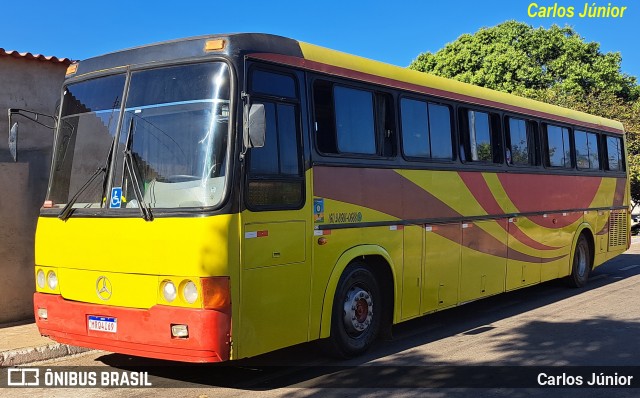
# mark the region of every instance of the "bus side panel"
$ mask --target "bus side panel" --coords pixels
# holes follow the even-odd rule
[[[234,352],[235,358],[239,358],[257,355],[270,351],[308,341],[309,337],[309,311],[311,288],[311,275],[312,271],[310,249],[312,202],[310,192],[310,172],[305,175],[305,196],[304,205],[298,209],[259,211],[244,210],[241,215],[241,266],[239,271],[240,301],[233,307],[239,307],[239,317],[235,324]]]
[[[507,257],[507,240],[506,225],[500,227],[498,223],[506,224],[506,219],[501,220],[479,221],[471,223],[462,223],[462,240],[463,244],[460,289],[460,301],[464,302],[499,293],[505,290],[506,263]]]
[[[322,321],[318,319],[318,325],[322,326],[323,334],[319,337],[328,337],[328,325],[324,325],[324,320],[331,320],[330,314],[324,314],[331,311],[336,286],[331,286],[329,281],[335,276],[337,280],[344,269],[352,260],[364,260],[363,256],[346,259],[342,258],[344,253],[362,246],[380,247],[388,253],[395,269],[391,272],[397,276],[394,285],[394,292],[402,292],[403,238],[403,231],[399,229],[393,230],[388,226],[381,227],[355,228],[333,229],[329,235],[323,235],[327,243],[322,246],[314,242],[313,301],[313,307],[321,305],[317,314],[322,314]],[[395,300],[394,319],[397,323],[401,310],[401,299]],[[372,252],[366,252],[366,254],[378,255]],[[321,237],[315,237],[316,241]]]
[[[320,304],[319,314],[316,323],[313,324],[318,326],[318,334],[315,338],[325,338],[330,336],[330,330],[334,296],[341,276],[348,265],[355,259],[361,259],[367,256],[376,256],[383,259],[385,263],[389,265],[392,276],[392,284],[394,288],[394,294],[393,299],[396,304],[401,302],[398,292],[402,286],[398,286],[400,279],[395,273],[395,264],[388,252],[378,245],[357,245],[345,251],[339,257],[333,268],[324,268],[330,270],[329,278],[323,282],[318,282],[315,287],[319,293],[319,297],[314,297],[313,301]]]
[[[425,271],[422,312],[423,314],[445,308],[455,306],[459,300],[459,293],[462,239],[462,229],[459,223],[451,224],[428,226],[425,229]]]
[[[353,258],[345,259],[342,254],[356,252],[366,255],[380,255],[375,249],[369,252],[356,249],[367,246],[380,248],[391,257],[385,261],[392,263],[394,278],[394,321],[399,321],[402,303],[401,293],[402,289],[404,232],[401,224],[376,227],[362,227],[359,223],[390,222],[399,221],[396,217],[364,205],[363,198],[377,197],[391,190],[383,188],[387,182],[379,179],[373,184],[367,178],[367,169],[354,170],[342,167],[327,167],[319,166],[312,169],[314,210],[313,223],[316,235],[312,237],[311,251],[313,268],[312,273],[312,287],[310,309],[310,339],[328,337],[329,333],[330,316],[335,288],[339,275]],[[410,307],[420,306],[420,296],[410,293],[404,303]],[[412,269],[407,275],[416,273],[420,277],[420,261],[416,264],[412,259]],[[332,224],[339,224],[341,228],[331,229]],[[317,242],[321,239],[326,243],[321,245]],[[353,199],[339,200],[346,197]],[[400,201],[400,196],[393,200]]]
[[[401,319],[408,319],[420,315],[421,297],[421,293],[423,281],[423,243],[424,239],[423,235],[424,227],[413,225],[404,227],[403,253],[404,259],[403,263],[402,286],[402,298]]]
[[[539,243],[542,239],[542,228],[532,223],[524,217],[510,219],[508,223],[508,252],[506,286],[506,290],[511,290],[526,286],[540,282],[541,276],[541,254],[549,249],[549,248]]]
[[[539,231],[539,240],[540,244],[549,249],[539,251],[540,255],[540,281],[548,281],[562,276],[561,273],[565,273],[569,264],[568,258],[571,251],[571,247],[576,227],[582,220],[581,215],[578,221],[567,226],[557,226],[561,217],[563,217],[562,213],[550,213],[542,215],[528,217],[526,221],[518,222],[518,225],[529,225],[530,229]]]
[[[252,212],[248,210],[242,213],[242,265],[240,271],[240,317],[235,335],[238,358],[256,355],[303,342],[308,341],[309,301],[311,272],[310,259],[308,252],[308,220],[304,219],[306,214],[312,213],[308,204],[303,209],[265,212]]]
[[[239,349],[239,358],[248,356],[252,356],[307,341],[308,335],[308,313],[309,291],[307,287],[309,276],[308,264],[304,262],[261,268],[257,268],[243,271],[242,288],[242,299],[241,328],[238,333]]]
[[[605,261],[606,255],[608,236],[607,238],[608,232],[607,233],[608,225],[608,211],[598,210],[593,210],[589,211],[585,211],[584,217],[584,221],[592,232],[594,242],[593,253],[594,254],[593,263],[594,268],[601,264]]]
[[[602,235],[598,235],[598,232],[602,230],[606,222],[608,217],[604,216],[605,212],[603,211],[592,210],[590,211],[585,211],[583,219],[584,223],[588,224],[592,232],[593,230],[594,246],[594,255],[596,256],[600,253],[606,251],[606,245],[602,243],[607,241],[603,241]]]

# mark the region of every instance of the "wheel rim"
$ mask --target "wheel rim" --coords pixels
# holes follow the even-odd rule
[[[577,260],[577,272],[578,276],[582,277],[586,274],[587,268],[587,261],[586,250],[583,244],[578,246],[576,262]]]
[[[344,317],[343,319],[346,330],[350,335],[359,335],[366,331],[370,327],[373,316],[373,298],[369,292],[357,286],[351,288],[346,295],[344,303]]]

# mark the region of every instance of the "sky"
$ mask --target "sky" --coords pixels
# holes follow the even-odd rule
[[[473,33],[482,27],[489,27],[508,20],[517,20],[533,26],[570,25],[587,41],[600,43],[602,52],[621,52],[623,72],[640,78],[640,59],[638,27],[640,23],[640,0],[600,1],[596,5],[626,7],[622,18],[579,18],[586,2],[574,0],[546,0],[466,1],[394,0],[378,1],[323,0],[307,1],[301,0],[153,1],[120,0],[72,2],[23,0],[3,2],[0,29],[0,48],[80,60],[126,48],[173,39],[216,33],[256,32],[276,34],[405,67],[421,53],[427,51],[435,52],[464,33]],[[527,10],[532,3],[542,6],[575,7],[573,18],[530,17]],[[532,10],[541,11],[533,6]]]

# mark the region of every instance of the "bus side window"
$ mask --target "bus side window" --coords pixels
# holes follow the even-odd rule
[[[464,148],[464,154],[460,157],[472,162],[495,163],[502,163],[502,141],[501,134],[500,119],[497,114],[490,113],[468,109],[461,110],[461,123],[462,141]]]
[[[599,153],[598,138],[597,134],[578,130],[574,130],[574,137],[576,156],[576,162],[578,169],[598,170],[600,168]]]
[[[534,123],[533,122],[507,116],[505,125],[506,129],[506,148],[507,154],[506,158],[507,164],[519,166],[535,165]]]
[[[296,86],[294,80],[289,76],[285,74],[276,73],[269,71],[265,71],[257,69],[252,72],[251,88],[253,93],[259,93],[278,97],[291,98],[297,98]]]
[[[377,93],[376,98],[378,129],[381,133],[381,146],[382,151],[381,155],[385,157],[394,157],[396,153],[395,123],[393,99],[390,94]]]
[[[493,163],[499,164],[503,164],[504,142],[502,135],[502,126],[501,119],[499,115],[495,113],[490,113],[491,133],[492,137],[493,159]]]
[[[390,94],[336,84],[323,80],[316,80],[313,85],[315,142],[319,152],[326,154],[371,155],[391,157],[396,156],[395,113],[393,98]]]
[[[249,161],[248,204],[255,208],[297,208],[303,203],[303,180],[299,159],[299,148],[295,105],[282,103],[265,102],[266,124],[266,134],[264,147],[251,149]]]
[[[571,153],[568,128],[546,124],[546,129],[545,144],[544,151],[545,165],[550,167],[572,168],[571,157]]]
[[[607,170],[612,171],[624,171],[625,169],[623,154],[622,143],[622,139],[618,137],[607,136],[605,141],[606,145],[607,161]]]
[[[449,106],[408,98],[402,98],[400,104],[403,150],[405,156],[415,158],[424,158],[432,160],[453,160],[452,130],[451,123],[451,114]],[[461,156],[464,156],[464,152],[461,145]]]
[[[249,207],[257,210],[284,209],[300,208],[304,201],[304,178],[301,162],[301,147],[296,82],[291,75],[256,69],[252,71],[251,90],[256,103],[261,103],[265,106],[266,125],[265,146],[258,148],[251,148],[249,154],[249,165],[247,196],[246,200]]]
[[[314,100],[315,128],[315,134],[317,147],[320,152],[325,153],[337,153],[335,118],[333,104],[332,84],[326,81],[318,80],[314,83],[314,92],[313,96]]]
[[[366,154],[375,155],[377,152],[376,143],[374,113],[374,95],[369,91],[336,85],[333,89],[337,143],[337,148],[340,153]]]

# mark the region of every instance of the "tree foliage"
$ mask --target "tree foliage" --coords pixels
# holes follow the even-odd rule
[[[578,95],[596,91],[611,93],[625,101],[636,100],[640,95],[640,89],[637,85],[636,78],[620,72],[621,55],[617,53],[602,53],[597,42],[586,42],[570,27],[560,27],[554,25],[548,29],[538,28],[516,21],[508,21],[494,27],[481,29],[473,35],[465,34],[435,53],[426,52],[421,54],[411,63],[410,68],[502,91],[524,95],[541,90],[553,88],[559,91]]]
[[[613,52],[602,53],[597,42],[587,42],[570,27],[561,27],[554,25],[548,29],[538,28],[516,21],[508,21],[493,27],[481,29],[474,34],[465,34],[435,53],[427,52],[421,54],[410,64],[409,68],[497,90],[503,91],[620,121],[626,126],[628,146],[628,166],[630,175],[632,201],[640,204],[640,88],[635,77],[620,72],[621,54]]]

